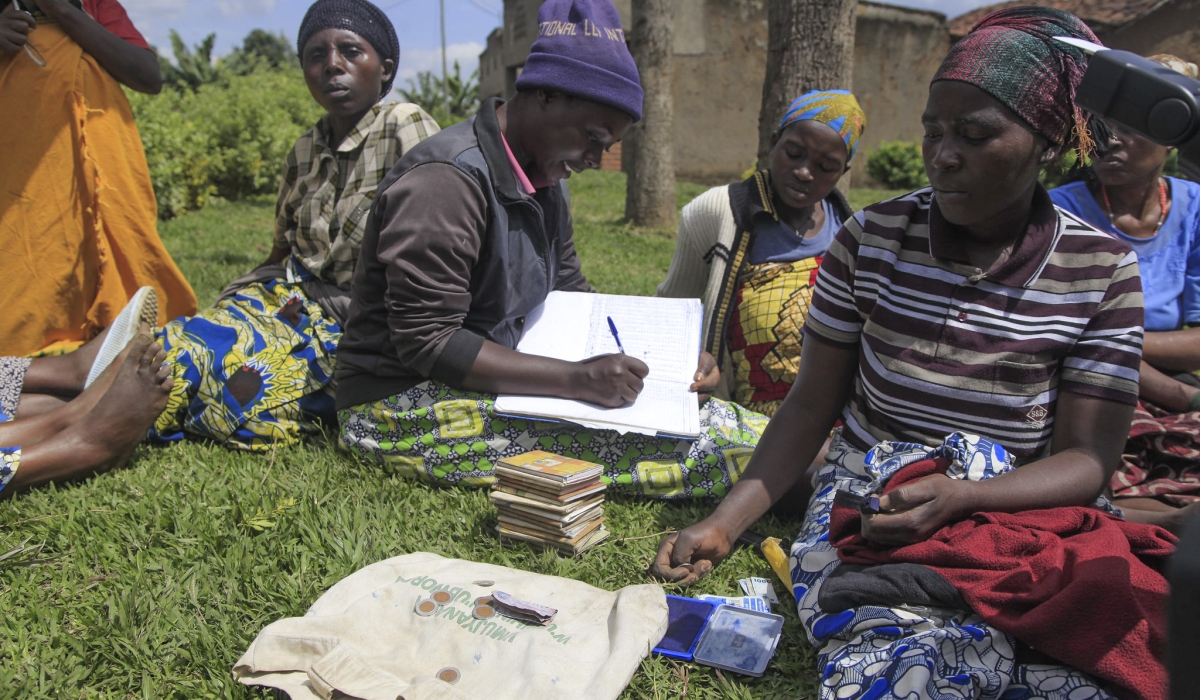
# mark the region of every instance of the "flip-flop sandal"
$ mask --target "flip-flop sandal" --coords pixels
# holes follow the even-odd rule
[[[139,289],[113,322],[103,343],[98,352],[84,384],[85,388],[91,385],[120,354],[137,333],[141,323],[145,322],[152,327],[156,325],[158,314],[158,305],[157,294],[154,288],[147,286]]]

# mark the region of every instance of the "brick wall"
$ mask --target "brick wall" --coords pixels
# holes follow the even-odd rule
[[[607,171],[622,171],[622,143],[618,142],[605,152],[602,158],[600,169]]]

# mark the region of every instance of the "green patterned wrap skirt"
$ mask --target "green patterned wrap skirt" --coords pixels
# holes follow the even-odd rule
[[[362,458],[406,476],[446,485],[486,486],[495,482],[492,467],[499,459],[538,449],[605,465],[604,480],[611,487],[631,494],[668,499],[724,497],[744,470],[769,419],[735,404],[711,398],[701,409],[701,436],[695,441],[585,428],[571,424],[530,420],[498,415],[494,409],[495,396],[458,390],[430,380],[387,399],[339,411],[341,442]]]

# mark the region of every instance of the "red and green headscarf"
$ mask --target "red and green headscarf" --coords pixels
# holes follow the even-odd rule
[[[999,10],[981,19],[964,38],[952,48],[932,81],[951,80],[965,82],[980,88],[1004,104],[1055,145],[1077,146],[1084,156],[1095,150],[1087,127],[1087,116],[1075,102],[1076,91],[1086,70],[1087,58],[1080,49],[1055,41],[1054,36],[1065,36],[1100,43],[1092,31],[1077,17],[1067,12],[1049,7],[1021,6]]]

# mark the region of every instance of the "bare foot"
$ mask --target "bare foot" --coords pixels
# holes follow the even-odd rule
[[[90,402],[93,406],[113,383],[125,363],[128,359],[135,344],[131,341],[88,388],[83,391],[78,398],[93,397]],[[143,323],[138,326],[138,336],[143,335],[153,340],[152,330],[147,324]],[[84,372],[85,378],[90,369],[92,363],[90,360]],[[107,328],[99,338],[107,334]]]
[[[49,394],[22,393],[14,418],[19,419],[9,424],[12,428],[18,423],[28,426],[29,432],[9,444],[30,445],[68,428],[82,418],[100,399],[111,385],[129,354],[131,346],[127,346],[96,380],[93,384],[73,399],[67,401]],[[148,333],[150,328],[143,324],[140,331]]]
[[[147,334],[141,333],[130,344],[128,354],[120,366],[108,389],[93,407],[77,422],[61,432],[22,451],[21,465],[13,480],[13,486],[19,488],[52,480],[82,476],[98,471],[121,466],[142,439],[165,407],[173,384],[170,366],[163,364],[167,353]]]
[[[75,351],[62,355],[34,358],[27,371],[22,389],[23,393],[56,396],[69,399],[78,396],[84,389],[84,385],[95,359],[109,332],[108,327],[96,337]],[[26,415],[33,415],[38,412],[34,406],[26,406]]]
[[[126,455],[130,449],[140,442],[166,406],[173,383],[170,366],[164,364],[167,354],[149,334],[140,333],[130,344],[127,354],[110,386],[94,407],[78,424],[80,428],[91,432],[98,448],[111,450],[111,455]]]
[[[1181,508],[1167,507],[1167,509],[1149,509],[1137,507],[1142,504],[1128,502],[1146,499],[1116,499],[1113,504],[1122,509],[1128,521],[1159,526],[1175,534],[1179,534],[1185,524],[1191,517],[1200,513],[1200,501]]]
[[[65,356],[73,361],[78,390],[82,391],[88,374],[103,344],[109,333],[111,326],[104,329],[94,338],[75,351]],[[119,364],[120,360],[115,360],[113,364]]]

